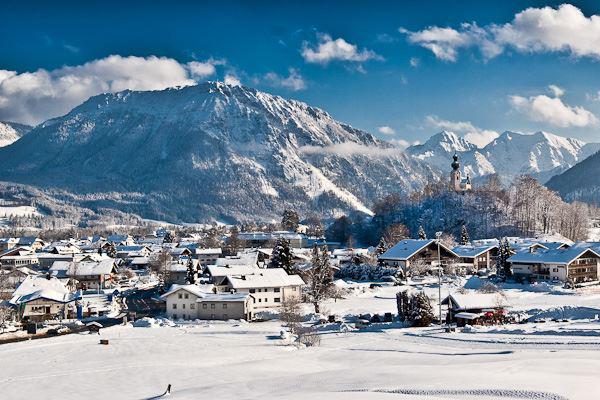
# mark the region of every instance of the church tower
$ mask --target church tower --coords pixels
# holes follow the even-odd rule
[[[452,171],[450,175],[450,185],[452,189],[459,193],[462,193],[466,191],[471,190],[471,183],[469,175],[467,173],[466,179],[462,179],[460,168],[460,164],[458,160],[459,156],[455,153],[453,157],[453,162],[451,163]]]

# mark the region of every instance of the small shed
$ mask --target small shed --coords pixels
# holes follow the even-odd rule
[[[96,321],[91,321],[93,322],[90,322],[85,325],[90,333],[100,333],[100,329],[103,328],[103,325]]]

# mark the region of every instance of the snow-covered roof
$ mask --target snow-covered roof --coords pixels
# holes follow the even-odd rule
[[[203,285],[189,284],[183,285],[177,284],[173,284],[165,294],[161,295],[161,298],[166,299],[170,295],[177,292],[182,290],[199,297],[213,292],[214,285],[210,284]]]
[[[397,260],[406,260],[411,258],[412,256],[428,246],[436,242],[434,239],[406,239],[401,241],[389,249],[379,257],[380,259]],[[442,243],[440,243],[441,248],[456,256],[459,256],[449,248]]]
[[[497,247],[496,245],[474,246],[463,245],[453,248],[454,253],[463,258],[472,258],[476,257],[493,249]]]
[[[306,284],[299,275],[288,275],[284,269],[280,268],[268,268],[266,269],[258,269],[255,273],[236,276],[227,276],[227,280],[233,289],[245,289],[263,287],[276,287],[299,286]]]
[[[209,274],[213,277],[221,277],[233,275],[238,275],[251,274],[257,272],[258,267],[250,265],[230,265],[226,266],[214,265],[208,265],[206,268]]]
[[[258,252],[250,252],[248,253],[240,253],[234,257],[218,258],[216,261],[216,265],[220,266],[235,265],[256,265],[258,260]]]
[[[448,300],[452,299],[453,309],[456,310],[489,309],[493,309],[499,307],[506,307],[508,304],[504,297],[497,293],[469,293],[465,294],[455,293],[446,297],[442,302],[442,304],[448,304]]]
[[[600,258],[600,254],[592,248],[586,247],[573,246],[571,247],[562,249],[550,250],[540,249],[533,252],[518,252],[507,260],[512,263],[523,263],[546,264],[554,264],[565,265],[569,264],[581,256],[589,250],[595,256]]]
[[[226,293],[216,293],[218,294],[210,293],[204,293],[195,301],[199,303],[206,302],[243,302],[252,295],[246,293],[232,293],[234,294]]]
[[[195,253],[198,255],[221,255],[222,253],[222,249],[220,248],[196,248]]]
[[[10,301],[11,304],[19,304],[35,300],[35,299],[44,298],[61,302],[66,302],[74,300],[71,295],[65,284],[59,280],[53,277],[48,278],[40,276],[28,275],[13,293],[12,298]]]
[[[70,262],[68,261],[55,261],[49,269],[51,273],[54,273],[58,276],[62,275],[71,276],[108,275],[112,273],[116,267],[114,259],[109,258],[97,262],[93,261]]]

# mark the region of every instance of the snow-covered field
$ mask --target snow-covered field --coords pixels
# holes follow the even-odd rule
[[[0,346],[0,397],[10,399],[52,398],[73,399],[149,399],[164,392],[168,384],[172,385],[174,399],[454,399],[489,399],[512,398],[539,399],[592,399],[600,397],[600,388],[597,383],[600,366],[600,321],[586,318],[600,308],[600,294],[591,288],[584,293],[540,292],[511,288],[506,291],[508,300],[519,310],[550,310],[547,315],[554,315],[558,306],[571,310],[573,321],[482,328],[472,333],[443,333],[436,327],[421,329],[399,329],[394,325],[381,325],[368,330],[343,333],[330,329],[322,332],[321,347],[298,349],[279,339],[280,325],[277,321],[258,323],[235,322],[188,324],[147,327],[120,326],[104,329],[100,335],[78,334]],[[359,285],[348,298],[329,302],[327,309],[340,315],[395,311],[394,296],[398,287],[369,289],[367,285]],[[109,346],[98,345],[99,338],[110,339]],[[434,287],[425,287],[432,296],[438,289]]]

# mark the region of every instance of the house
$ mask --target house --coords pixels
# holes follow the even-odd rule
[[[49,271],[52,276],[60,279],[71,278],[77,280],[77,288],[83,290],[97,290],[111,288],[117,271],[117,266],[114,259],[109,258],[99,261],[63,262],[55,262],[52,266]]]
[[[106,242],[109,243],[113,244],[115,246],[132,246],[136,244],[134,238],[130,235],[112,234],[114,235],[110,235],[106,238]]]
[[[204,274],[209,280],[216,287],[218,291],[224,291],[228,289],[226,277],[235,275],[236,276],[249,275],[259,271],[259,267],[248,265],[228,265],[221,266],[219,265],[209,265],[204,268]]]
[[[504,297],[497,293],[471,293],[465,294],[455,293],[449,295],[442,301],[442,305],[448,305],[448,311],[445,319],[449,323],[455,323],[459,326],[472,325],[489,324],[496,323],[503,318],[505,314],[504,310],[509,306]]]
[[[230,275],[226,277],[224,285],[225,290],[234,293],[242,293],[251,294],[253,298],[254,311],[263,311],[280,307],[282,302],[289,298],[301,296],[301,288],[306,284],[299,275],[288,275],[284,269],[280,268],[268,268],[266,269],[258,269],[250,274],[234,275]]]
[[[217,260],[222,254],[222,248],[207,248],[203,249],[199,248],[196,248],[195,251],[196,258],[198,259],[200,265],[204,265],[203,266],[211,264],[215,264]]]
[[[477,271],[483,269],[490,269],[495,263],[496,258],[498,254],[498,246],[494,245],[477,246],[463,245],[453,248],[453,252],[459,256],[459,264],[466,267],[468,270]]]
[[[532,280],[552,280],[564,282],[571,280],[574,283],[581,283],[595,281],[599,279],[598,273],[600,261],[600,254],[597,249],[588,246],[584,243],[579,243],[567,248],[551,249],[542,249],[518,252],[511,256],[508,260],[512,267],[513,275],[517,278]]]
[[[244,319],[250,321],[253,317],[253,307],[252,296],[248,294],[213,293],[212,285],[180,285],[176,284],[171,287],[169,291],[160,297],[166,302],[167,317],[171,319],[196,320],[194,319],[213,320]]]
[[[0,264],[3,269],[9,269],[21,267],[34,267],[38,265],[38,256],[32,248],[23,246],[18,246],[6,251],[0,255]]]
[[[10,237],[8,238],[0,238],[0,253],[4,252],[15,247],[17,245],[19,238]]]
[[[167,266],[167,272],[165,282],[167,284],[187,284],[188,260],[184,260],[171,261]],[[193,267],[195,271],[198,271],[198,260],[192,259]]]
[[[36,321],[37,322],[50,319],[56,319],[73,318],[75,311],[74,302],[80,297],[70,292],[65,285],[56,278],[35,276],[28,276],[19,286],[14,292],[10,302],[17,310],[17,314],[20,320]]]
[[[405,239],[396,244],[378,257],[379,262],[383,263],[389,266],[398,267],[405,270],[410,268],[411,264],[417,263],[421,263],[427,266],[438,266],[438,241],[431,239]],[[450,248],[440,242],[439,245],[440,255],[439,259],[442,265],[450,265],[459,261],[459,256]]]
[[[306,235],[288,231],[276,231],[274,232],[240,232],[238,235],[238,239],[244,242],[247,247],[256,248],[272,247],[276,240],[280,238],[284,238],[288,240],[291,248],[300,248],[307,247],[308,243],[308,239]]]
[[[37,253],[38,263],[40,270],[48,270],[56,261],[60,261],[71,262],[75,260],[74,254],[63,254],[49,253],[43,252],[41,253]]]
[[[36,237],[30,236],[26,236],[28,237],[20,237],[18,241],[16,246],[20,246],[29,247],[33,250],[36,251],[41,250],[44,246],[45,248],[45,243],[40,239]]]

